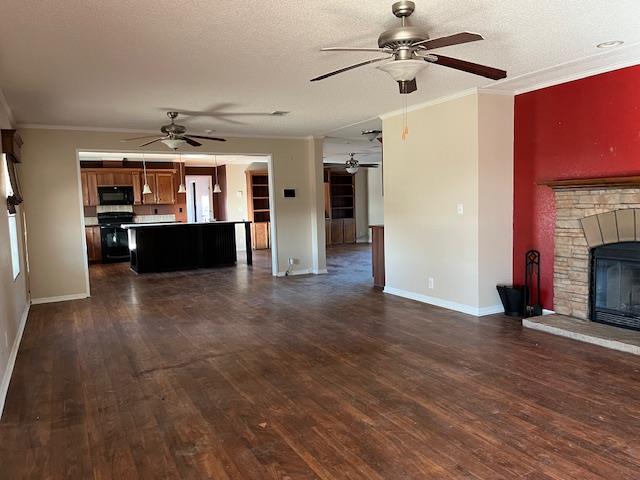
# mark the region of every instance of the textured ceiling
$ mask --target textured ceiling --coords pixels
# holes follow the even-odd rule
[[[390,11],[391,1],[274,0],[178,0],[170,1],[144,0],[72,0],[44,2],[40,0],[3,0],[0,18],[0,85],[18,123],[151,130],[166,122],[164,111],[170,108],[195,111],[250,112],[291,111],[289,116],[190,117],[183,122],[195,130],[211,129],[228,134],[292,136],[327,133],[399,108],[403,104],[394,81],[371,65],[321,82],[309,83],[311,77],[376,56],[370,53],[319,53],[321,46],[375,46],[379,32],[398,23]],[[457,0],[417,0],[417,10],[411,22],[427,27],[432,37],[468,30],[484,34],[486,41],[442,49],[442,53],[508,70],[510,78],[549,68],[598,53],[596,43],[620,39],[630,44],[640,41],[640,3],[636,0]],[[409,96],[409,104],[424,102],[475,87],[491,85],[492,81],[430,64],[418,77],[419,91]]]

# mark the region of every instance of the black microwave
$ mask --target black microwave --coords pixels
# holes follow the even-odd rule
[[[98,187],[99,205],[134,205],[134,198],[133,187],[129,186],[111,186],[107,187]]]

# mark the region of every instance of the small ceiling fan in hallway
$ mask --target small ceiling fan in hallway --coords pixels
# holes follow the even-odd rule
[[[171,120],[170,124],[164,125],[159,130],[165,135],[158,137],[154,135],[131,138],[121,140],[124,142],[154,138],[154,139],[138,146],[143,147],[154,143],[160,141],[172,150],[176,150],[184,144],[188,144],[194,147],[198,147],[202,145],[197,139],[225,142],[227,139],[199,135],[187,134],[187,127],[175,123],[175,119],[178,117],[179,113],[174,111],[170,111],[166,114]]]
[[[355,152],[353,153],[349,153],[349,159],[344,163],[339,163],[329,162],[324,164],[326,165],[345,166],[347,172],[351,174],[355,174],[361,168],[378,168],[380,164],[374,163],[361,163],[355,159],[355,155],[370,155],[367,153],[359,153]]]
[[[395,16],[401,19],[403,25],[383,32],[378,39],[378,48],[327,47],[320,50],[325,51],[346,51],[375,52],[386,56],[376,58],[345,67],[335,71],[313,78],[312,82],[318,81],[357,68],[386,60],[392,60],[377,67],[377,68],[390,74],[399,83],[400,94],[409,94],[417,90],[416,75],[430,63],[463,71],[495,80],[503,79],[508,75],[506,71],[430,52],[439,48],[483,40],[482,36],[476,33],[464,32],[440,38],[430,39],[428,33],[422,28],[409,25],[407,19],[415,11],[415,3],[408,0],[402,0],[392,4],[392,11]]]

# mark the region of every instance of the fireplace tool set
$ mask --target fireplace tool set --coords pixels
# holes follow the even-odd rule
[[[497,289],[504,307],[506,316],[525,317],[525,318],[542,315],[542,307],[540,297],[540,253],[536,250],[531,250],[525,253],[525,286],[514,286],[498,285]]]
[[[524,300],[524,317],[530,317],[542,315],[542,308],[540,296],[540,253],[536,250],[530,250],[525,255],[525,277]],[[531,291],[535,280],[535,290]],[[535,303],[531,303],[535,293]]]

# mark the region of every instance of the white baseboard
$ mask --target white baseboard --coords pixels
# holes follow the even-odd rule
[[[502,305],[497,305],[486,307],[476,307],[446,300],[435,297],[428,296],[404,290],[386,286],[383,291],[389,294],[406,298],[428,304],[444,308],[479,317],[504,312]]]
[[[323,269],[317,269],[312,271],[313,274],[328,274],[328,270],[325,268]]]
[[[77,294],[60,296],[50,297],[34,298],[30,301],[32,305],[52,303],[68,301],[82,299],[90,297],[87,293],[80,293],[82,294]]]
[[[5,370],[0,385],[0,419],[2,416],[5,402],[17,355],[29,313],[30,305],[28,302],[20,320],[17,333],[13,343]]]
[[[543,309],[543,315],[551,315],[555,314],[555,311],[546,309]]]
[[[282,272],[277,272],[275,276],[279,277],[292,276],[301,275],[305,275],[313,273],[311,269],[304,269],[300,270],[293,270],[288,273],[288,276],[286,271]]]

